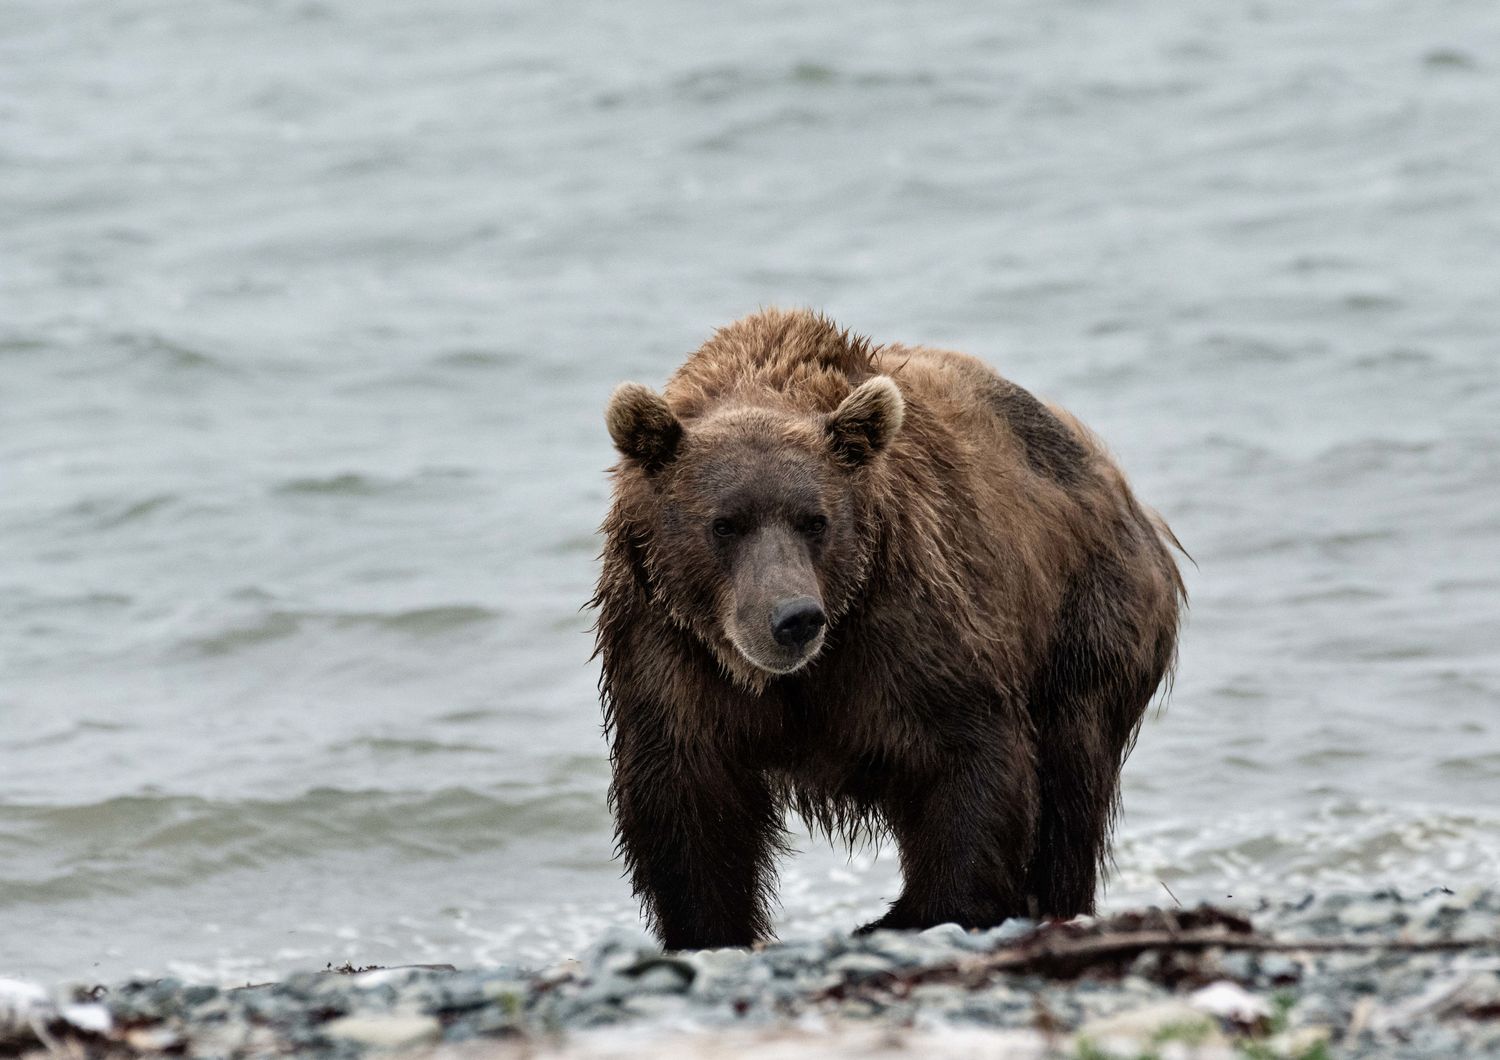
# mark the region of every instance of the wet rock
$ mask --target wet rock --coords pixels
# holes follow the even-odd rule
[[[1229,1022],[1244,1028],[1256,1028],[1269,1020],[1272,1013],[1271,1006],[1262,998],[1252,994],[1233,982],[1224,980],[1209,985],[1192,993],[1188,1000],[1191,1006],[1220,1020]]]
[[[623,976],[634,981],[635,991],[646,994],[671,994],[687,992],[698,973],[691,963],[677,958],[653,957],[637,963],[624,971]]]
[[[1228,954],[1221,958],[1220,965],[1226,977],[1243,982],[1255,981],[1260,972],[1259,955],[1251,951],[1237,951]]]
[[[863,1020],[874,1019],[883,1013],[883,1007],[871,1001],[863,999],[847,1002],[840,1007],[840,1014],[844,1019]]]
[[[682,1021],[689,1011],[687,1003],[684,999],[674,994],[641,994],[626,999],[621,1006],[621,1015],[656,1023]]]
[[[873,957],[879,959],[885,971],[893,968],[912,967],[928,963],[925,956],[934,950],[943,948],[924,944],[924,940],[918,935],[902,932],[882,930],[867,936],[863,953],[855,952],[836,958],[829,967],[838,966],[840,962],[851,961],[846,967],[854,967],[858,962],[852,959]]]
[[[1332,1000],[1322,994],[1311,994],[1299,998],[1288,1011],[1288,1022],[1293,1026],[1331,1026],[1340,1019],[1339,1009]]]
[[[76,1003],[61,1006],[58,1011],[60,1018],[72,1027],[90,1034],[105,1035],[113,1029],[113,1019],[107,1007],[98,1003]]]
[[[939,1013],[945,1015],[955,1014],[964,1007],[967,998],[965,990],[950,984],[933,983],[917,985],[909,991],[907,998],[917,1009],[930,1013]]]
[[[959,959],[969,954],[992,951],[996,946],[999,937],[990,932],[970,931],[953,922],[924,930],[917,937],[927,951],[927,960]]]
[[[137,1052],[152,1054],[160,1054],[180,1050],[185,1044],[184,1035],[175,1028],[159,1027],[133,1028],[125,1031],[123,1037],[125,1044]]]
[[[1348,905],[1338,913],[1338,920],[1344,927],[1359,931],[1384,927],[1400,920],[1399,911],[1384,902],[1363,901]]]
[[[891,963],[884,955],[854,952],[843,955],[829,962],[828,971],[834,976],[847,980],[857,980],[891,972]]]
[[[763,957],[765,963],[776,976],[793,976],[806,974],[808,970],[818,968],[829,959],[829,948],[820,942],[796,942],[774,947],[764,952]],[[724,971],[731,967],[743,969],[744,963],[729,965],[721,963],[718,967],[711,969],[716,972]]]
[[[591,970],[607,966],[627,965],[652,956],[660,956],[663,952],[661,947],[656,941],[637,929],[612,928],[590,950],[583,963],[585,967]]]
[[[197,1007],[216,999],[220,996],[220,991],[212,985],[189,985],[182,990],[182,999],[185,1004],[192,1007]]]
[[[1105,1048],[1131,1049],[1143,1044],[1153,1044],[1171,1040],[1184,1042],[1191,1045],[1224,1044],[1226,1040],[1213,1018],[1185,1000],[1173,999],[1155,1003],[1085,1023],[1077,1032],[1077,1039]]]
[[[1302,976],[1302,966],[1298,961],[1287,955],[1271,953],[1262,955],[1258,963],[1259,976],[1272,985],[1282,985],[1296,982]]]
[[[1264,1041],[1264,1048],[1271,1056],[1299,1058],[1318,1054],[1319,1049],[1325,1049],[1332,1040],[1332,1030],[1326,1026],[1306,1026],[1272,1035]]]
[[[1031,934],[1039,926],[1037,921],[1025,918],[1011,918],[1000,925],[975,936],[984,943],[984,948],[991,949]]]
[[[438,1020],[430,1016],[414,1014],[349,1015],[332,1021],[323,1028],[323,1035],[333,1039],[342,1039],[363,1046],[379,1049],[394,1049],[411,1048],[436,1042],[441,1036],[443,1030]]]

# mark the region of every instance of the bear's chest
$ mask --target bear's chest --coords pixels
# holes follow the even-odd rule
[[[849,768],[870,769],[870,763],[904,761],[914,758],[913,742],[927,727],[919,722],[917,704],[932,701],[932,695],[915,688],[873,689],[843,680],[828,680],[801,676],[781,681],[772,691],[770,708],[778,723],[767,728],[760,751],[766,766],[793,772],[839,772]]]
[[[915,669],[881,682],[866,681],[835,667],[820,668],[781,679],[768,689],[764,706],[774,722],[761,730],[757,756],[763,766],[796,777],[890,776],[907,777],[931,772],[958,754],[983,753],[1023,737],[1024,711],[998,692],[983,674],[958,674],[950,670],[927,672]]]

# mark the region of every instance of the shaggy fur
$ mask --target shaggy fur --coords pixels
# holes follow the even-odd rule
[[[632,886],[668,948],[746,945],[770,935],[775,856],[784,849],[783,814],[789,807],[821,831],[855,840],[888,833],[899,846],[905,889],[875,927],[988,926],[1014,915],[1069,917],[1091,911],[1118,803],[1120,770],[1149,702],[1172,668],[1183,588],[1164,522],[1138,504],[1100,444],[1076,422],[962,353],[895,345],[877,348],[809,312],[766,310],[720,330],[674,374],[661,396],[633,383],[617,390],[607,417],[619,453],[597,595],[601,691],[613,762],[612,806]],[[818,609],[827,626],[789,646],[772,617],[787,599]]]

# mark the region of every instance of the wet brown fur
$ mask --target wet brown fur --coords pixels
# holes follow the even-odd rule
[[[857,839],[888,833],[899,845],[905,890],[875,927],[988,926],[1014,915],[1069,917],[1092,911],[1118,802],[1119,774],[1150,700],[1172,670],[1183,588],[1164,522],[1138,504],[1102,446],[1081,425],[964,354],[923,347],[873,346],[810,312],[767,310],[721,329],[674,374],[663,393],[671,451],[623,433],[597,595],[601,690],[613,762],[612,807],[632,884],[666,946],[678,948],[747,944],[770,935],[775,855],[785,849],[782,816],[789,807],[821,831]],[[830,623],[820,651],[804,668],[778,677],[749,663],[724,632],[731,566],[708,537],[715,499],[749,490],[756,504],[775,506],[784,491],[810,490],[828,509],[828,533],[806,549]],[[896,383],[905,402],[899,429],[882,452],[837,438],[827,419],[860,383],[883,373]]]

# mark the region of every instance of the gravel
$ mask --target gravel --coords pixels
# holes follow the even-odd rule
[[[948,924],[922,932],[795,940],[760,949],[668,954],[638,932],[618,931],[603,937],[584,957],[544,969],[415,967],[304,973],[281,982],[230,989],[166,980],[50,990],[0,979],[0,1056],[69,1048],[97,1057],[175,1054],[228,1057],[287,1053],[350,1058],[372,1055],[472,1056],[879,1055],[967,1056],[979,1051],[1026,1057],[1444,1057],[1500,1054],[1500,892],[1475,889],[1405,897],[1392,892],[1325,895],[1249,911],[1145,910],[1062,926],[1016,921],[976,934]]]

